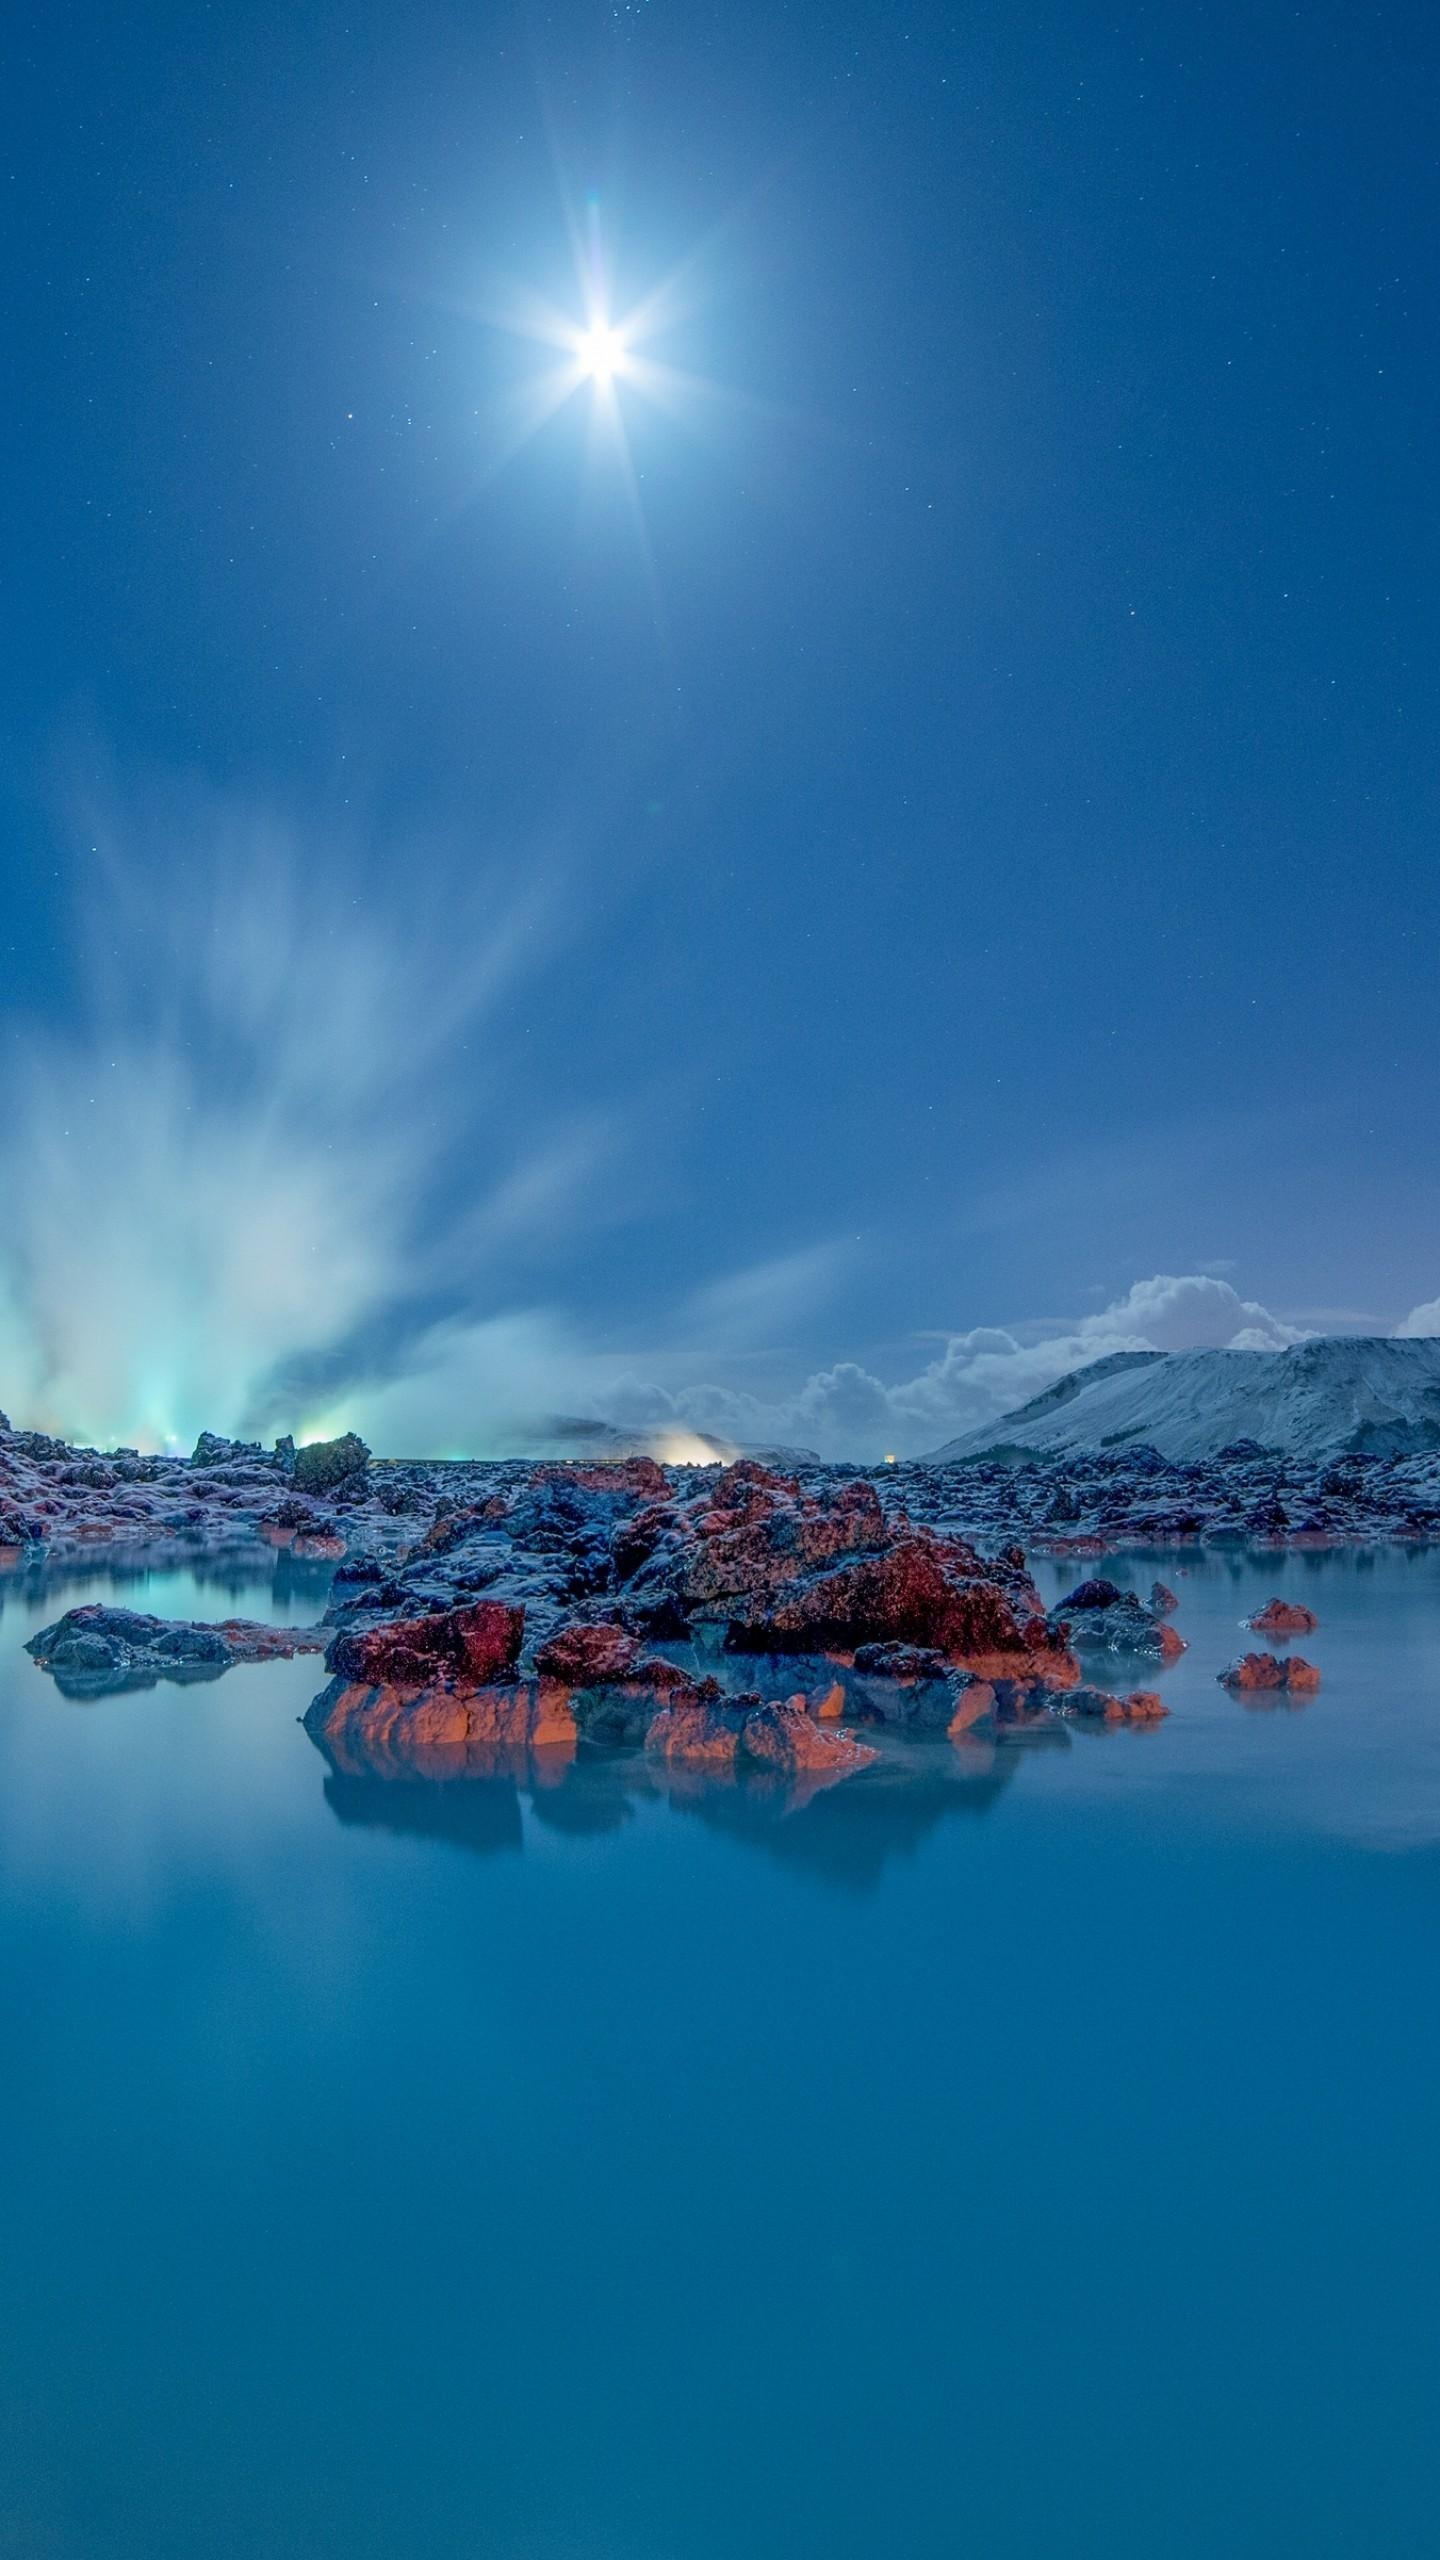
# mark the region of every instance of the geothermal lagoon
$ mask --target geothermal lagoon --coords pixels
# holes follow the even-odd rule
[[[5,2016],[1,2552],[82,2560],[476,2560],[990,2555],[1373,2555],[1423,2548],[1440,2485],[1434,2425],[1440,2056],[1428,2021],[1440,1879],[1440,1549],[1392,1544],[1294,1552],[1156,1546],[1084,1559],[1127,1589],[1170,1583],[1185,1653],[1145,1675],[1169,1713],[1147,1726],[1078,1720],[956,1736],[869,1729],[878,1757],[835,1785],[675,1766],[636,1745],[493,1757],[487,1769],[338,1768],[302,1721],[325,1675],[312,1657],[237,1665],[216,1680],[69,1697],[23,1648],[64,1610],[98,1600],[174,1619],[315,1623],[336,1564],[256,1545],[224,1561],[126,1573],[14,1560],[0,1584],[0,1967]],[[1236,1695],[1215,1674],[1255,1642],[1243,1622],[1275,1595],[1310,1607],[1320,1690],[1302,1701]],[[1073,1558],[1030,1556],[1047,1609],[1077,1581]],[[790,1657],[790,1685],[815,1688],[834,1666]]]

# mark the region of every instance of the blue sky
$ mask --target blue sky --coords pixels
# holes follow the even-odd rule
[[[138,1432],[322,1410],[475,1445],[526,1409],[661,1410],[847,1445],[964,1424],[1077,1343],[1148,1338],[1131,1292],[1159,1272],[1210,1286],[1142,1303],[1159,1331],[1395,1325],[1440,1287],[1430,1150],[1436,923],[1434,18],[1417,8],[675,8],[241,7],[52,8],[21,23],[6,106],[9,439],[2,875],[8,1081],[3,1399],[76,1429]],[[600,245],[616,318],[657,292],[673,403],[586,384],[506,459],[517,398],[555,356],[499,322],[532,296],[583,317],[574,239]]]

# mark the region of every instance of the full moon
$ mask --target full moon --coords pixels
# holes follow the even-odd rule
[[[625,355],[624,342],[619,332],[607,324],[596,324],[584,332],[577,343],[577,358],[583,373],[598,384],[607,384],[623,366]]]

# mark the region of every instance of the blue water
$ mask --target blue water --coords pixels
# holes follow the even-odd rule
[[[14,2560],[780,2560],[1101,2555],[1407,2555],[1428,2545],[1440,2482],[1433,2390],[1440,2333],[1440,2056],[1433,2024],[1440,1880],[1440,1556],[1163,1562],[1192,1651],[1164,1678],[1166,1725],[957,1755],[941,1741],[795,1810],[774,1794],[666,1793],[635,1761],[574,1770],[548,1785],[336,1782],[297,1721],[317,1681],[313,1660],[236,1669],[217,1684],[70,1703],[18,1651],[34,1627],[107,1582],[5,1600],[0,1646],[0,2556]],[[1325,1687],[1303,1710],[1250,1711],[1214,1685],[1247,1611],[1276,1589],[1311,1599]],[[127,1596],[169,1614],[312,1614],[269,1578],[223,1596],[172,1575]]]

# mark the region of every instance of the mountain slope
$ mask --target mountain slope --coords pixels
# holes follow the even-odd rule
[[[1148,1444],[1174,1459],[1207,1458],[1243,1437],[1297,1455],[1324,1457],[1364,1451],[1391,1456],[1440,1446],[1440,1338],[1335,1337],[1310,1340],[1281,1352],[1206,1349],[1174,1353],[1119,1353],[1069,1375],[1019,1409],[934,1451],[927,1464],[991,1456],[1010,1462]]]

